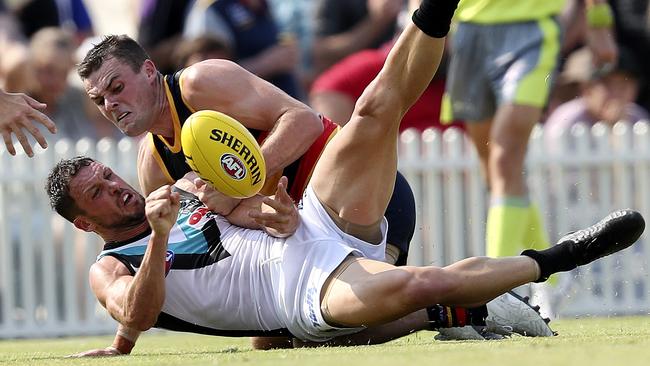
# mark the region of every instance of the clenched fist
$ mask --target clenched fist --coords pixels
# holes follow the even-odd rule
[[[180,205],[180,197],[178,192],[172,192],[172,186],[168,185],[165,185],[152,192],[146,199],[145,213],[153,232],[167,235],[176,221]]]

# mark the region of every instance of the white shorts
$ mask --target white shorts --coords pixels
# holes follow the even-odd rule
[[[342,328],[334,327],[326,323],[322,316],[320,300],[324,283],[335,269],[350,255],[360,256],[380,261],[385,259],[386,234],[388,226],[385,217],[381,223],[382,241],[378,244],[368,243],[344,232],[337,226],[327,213],[309,185],[304,194],[300,211],[301,223],[294,235],[286,239],[281,259],[273,268],[273,286],[276,294],[278,294],[276,306],[279,315],[293,335],[303,340],[322,342],[342,335],[355,333],[365,328]]]

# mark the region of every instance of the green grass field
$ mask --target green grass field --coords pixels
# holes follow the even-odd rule
[[[12,340],[0,341],[0,365],[212,365],[323,365],[332,366],[350,365],[361,366],[436,365],[453,366],[476,365],[536,365],[541,366],[560,365],[617,366],[650,365],[650,316],[634,317],[598,318],[556,321],[551,324],[560,336],[549,338],[530,338],[518,336],[499,341],[434,341],[432,332],[421,332],[384,345],[337,348],[325,348],[269,351],[252,351],[247,339],[209,337],[176,333],[159,333],[142,335],[132,355],[113,358],[89,359],[65,359],[65,355],[93,348],[106,347],[112,340],[112,336],[37,340]]]

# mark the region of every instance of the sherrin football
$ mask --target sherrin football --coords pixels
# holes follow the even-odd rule
[[[201,110],[190,115],[183,125],[181,132],[181,141],[186,161],[191,168],[202,179],[224,194],[236,198],[246,198],[255,195],[264,185],[266,174],[265,162],[259,145],[253,136],[243,125],[233,118],[220,112],[209,110]]]

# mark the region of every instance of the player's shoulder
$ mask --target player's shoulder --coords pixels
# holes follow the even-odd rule
[[[207,95],[214,99],[215,95],[222,96],[231,92],[237,84],[249,77],[250,73],[232,61],[221,59],[212,59],[199,62],[184,69],[180,76],[179,84],[182,92],[183,100],[196,109],[206,109],[204,108],[196,108],[204,102]],[[216,94],[215,91],[222,91]]]
[[[232,61],[224,59],[208,59],[194,64],[184,69],[181,75],[181,86],[189,85],[189,83],[199,83],[203,81],[217,77],[223,77],[225,73],[236,71],[243,71],[243,68],[236,63]]]
[[[111,255],[105,255],[91,265],[89,272],[91,280],[97,280],[102,278],[111,277],[118,277],[126,275],[131,275],[131,273],[124,263],[115,257]]]

